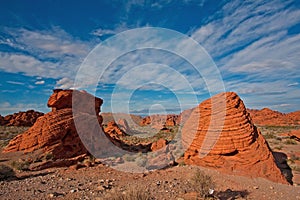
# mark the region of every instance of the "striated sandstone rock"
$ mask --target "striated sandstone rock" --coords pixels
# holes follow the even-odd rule
[[[94,119],[98,120],[99,124],[101,124],[102,120],[101,116],[95,114],[100,111],[100,107],[102,103],[102,99],[94,97],[87,93],[74,90],[54,90],[54,92],[49,99],[48,106],[53,107],[52,111],[39,118],[32,127],[22,134],[17,136],[11,140],[2,152],[14,152],[16,151],[31,152],[38,150],[42,150],[43,154],[42,156],[51,153],[54,159],[59,159],[76,157],[76,156],[88,153],[78,134],[74,123],[74,119],[78,118],[85,123],[80,124],[80,126],[84,125],[86,129],[94,128],[89,124]],[[75,117],[73,115],[74,113],[72,109],[72,95],[76,95],[75,102],[79,107],[79,111]],[[84,139],[87,140],[93,136],[86,134]],[[88,103],[88,101],[95,102],[97,103]]]
[[[20,112],[5,116],[5,117],[0,116],[0,125],[13,126],[32,126],[39,117],[44,115],[43,113],[32,110],[29,110],[25,112]]]
[[[257,128],[253,124],[249,114],[246,110],[242,100],[234,92],[228,92],[219,94],[203,102],[192,112],[191,116],[186,122],[182,130],[182,135],[183,145],[187,148],[184,157],[186,163],[212,168],[223,172],[254,177],[261,177],[266,178],[275,182],[288,183],[278,167],[276,165],[275,160],[267,143]]]
[[[52,111],[54,111],[67,108],[71,108],[76,109],[80,112],[88,113],[92,115],[97,115],[101,112],[100,107],[103,103],[103,99],[97,98],[90,94],[85,91],[69,90],[55,89],[49,99],[47,105],[52,108]],[[88,104],[85,102],[93,102],[94,100],[95,104]]]

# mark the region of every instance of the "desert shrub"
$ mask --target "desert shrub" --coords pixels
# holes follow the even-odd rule
[[[282,150],[283,146],[281,145],[279,146],[274,147],[275,150]]]
[[[47,153],[45,156],[46,161],[47,160],[49,160],[53,159],[53,154],[51,153]]]
[[[111,200],[149,200],[153,199],[150,194],[147,190],[140,187],[131,187],[123,193],[115,193],[110,197],[108,198]]]
[[[295,161],[296,160],[300,160],[300,157],[299,157],[294,154],[292,154],[290,159]]]
[[[193,176],[192,179],[192,185],[194,190],[203,198],[205,198],[209,196],[209,191],[210,189],[214,189],[215,185],[214,181],[212,180],[211,176],[210,176],[206,174],[202,171],[198,169],[197,170]]]
[[[295,140],[291,139],[286,139],[288,140],[284,141],[284,144],[289,145],[296,145],[297,143]]]
[[[134,162],[135,161],[135,157],[133,155],[125,154],[124,156],[124,160],[128,162]]]
[[[142,157],[140,156],[135,159],[137,160],[135,160],[137,165],[141,167],[144,167],[145,166],[147,162],[147,158],[146,157]]]
[[[29,169],[29,167],[30,163],[27,161],[12,161],[11,166],[16,169],[21,171],[25,171]]]
[[[266,139],[274,139],[276,136],[272,133],[268,133],[262,136]]]
[[[300,172],[300,167],[298,166],[291,166],[292,170],[295,171]]]
[[[183,161],[182,161],[178,163],[179,164],[177,165],[181,167],[186,165],[187,164]]]

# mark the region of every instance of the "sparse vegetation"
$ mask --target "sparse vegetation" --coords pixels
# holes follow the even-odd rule
[[[11,164],[11,166],[15,169],[22,171],[25,171],[29,169],[30,162],[26,161],[12,161]]]
[[[300,172],[300,167],[298,166],[291,166],[291,169],[294,171]]]
[[[134,162],[135,160],[135,156],[133,155],[125,154],[124,156],[124,160],[128,162]]]
[[[51,153],[47,153],[45,156],[46,161],[47,160],[49,160],[53,159],[53,154]]]
[[[109,197],[110,200],[149,200],[153,199],[150,194],[147,190],[140,187],[132,187],[122,193],[117,193],[119,192],[114,193],[113,196]]]
[[[16,136],[25,131],[30,127],[26,127],[10,126],[0,126],[0,148],[2,148],[6,146],[9,142],[12,139]]]
[[[284,141],[284,144],[289,145],[295,145],[298,143],[294,140],[292,139],[288,139]]]
[[[169,127],[167,128],[171,131],[166,131],[162,130],[160,131],[156,134],[151,137],[140,137],[133,135],[121,137],[122,140],[131,144],[137,144],[153,142],[157,141],[162,138],[168,140],[166,141],[170,141],[174,139],[178,131],[179,127],[180,126],[176,126],[174,127]]]
[[[147,162],[147,158],[142,156],[138,156],[135,161],[136,161],[136,164],[141,167],[144,167],[145,166]]]
[[[264,135],[263,135],[265,139],[273,139],[277,137],[272,133],[268,133]]]
[[[277,150],[282,150],[283,146],[281,145],[279,146],[275,146],[274,149]]]
[[[206,174],[202,171],[198,169],[195,173],[193,177],[192,178],[192,186],[197,193],[203,198],[207,198],[209,195],[209,191],[210,189],[214,189],[215,185],[215,184],[210,176]]]

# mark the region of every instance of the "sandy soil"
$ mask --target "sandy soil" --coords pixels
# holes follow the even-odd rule
[[[141,174],[127,173],[115,170],[107,166],[100,164],[90,167],[81,168],[77,170],[68,168],[55,168],[34,172],[17,172],[14,177],[10,177],[5,180],[0,181],[0,199],[47,199],[51,198],[62,199],[109,199],[117,193],[123,193],[127,191],[131,188],[140,188],[149,192],[154,199],[197,199],[193,188],[190,187],[191,178],[195,172],[200,167],[192,166],[176,166],[168,169],[152,171]],[[290,200],[300,199],[300,187],[288,185],[279,184],[260,178],[254,178],[242,177],[235,175],[230,175],[222,174],[216,171],[201,168],[206,174],[211,175],[216,184],[214,195],[214,199],[281,199]]]

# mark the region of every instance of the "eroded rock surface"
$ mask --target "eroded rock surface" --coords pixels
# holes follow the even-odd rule
[[[264,108],[260,110],[252,109],[247,109],[248,113],[249,112],[254,123],[254,124],[259,125],[273,125],[278,126],[295,125],[299,125],[300,123],[300,111],[293,112],[289,113],[283,113],[269,109],[270,108]]]
[[[52,108],[52,111],[37,119],[33,126],[24,133],[19,135],[9,142],[8,146],[4,148],[3,152],[17,152],[15,151],[32,152],[40,149],[44,155],[52,153],[53,159],[59,159],[70,158],[88,153],[78,134],[74,123],[74,119],[72,107],[72,95],[76,95],[76,97],[73,101],[78,109],[77,116],[82,120],[89,122],[95,118],[101,125],[103,119],[98,114],[103,101],[99,98],[93,96],[85,92],[73,90],[54,90],[54,93],[49,97],[48,106]],[[91,128],[91,126],[87,126],[86,128]],[[91,137],[90,135],[86,135],[86,137]]]
[[[194,110],[182,129],[183,144],[187,147],[184,157],[186,163],[216,169],[223,172],[254,177],[261,177],[266,178],[275,182],[288,183],[277,166],[271,151],[267,143],[257,128],[253,124],[249,114],[246,109],[242,100],[234,92],[228,92],[219,94],[203,102]]]
[[[25,112],[20,111],[20,112],[9,115],[8,115],[4,117],[0,115],[0,125],[13,126],[32,126],[39,117],[44,115],[43,113],[32,110],[29,110]]]

